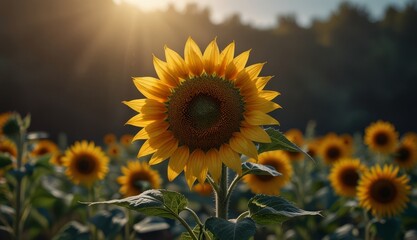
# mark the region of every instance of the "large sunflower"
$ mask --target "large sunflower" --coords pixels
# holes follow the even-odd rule
[[[400,166],[401,168],[410,169],[414,167],[417,163],[417,142],[410,138],[404,138],[396,149],[394,153],[394,162]]]
[[[262,152],[259,156],[258,164],[273,166],[276,170],[282,174],[281,176],[277,176],[275,177],[267,175],[261,175],[249,174],[243,177],[243,179],[248,185],[254,193],[260,193],[272,195],[277,195],[280,193],[280,189],[288,183],[292,177],[293,171],[288,155],[282,151],[278,150],[276,151]],[[256,159],[250,159],[251,162],[256,162]]]
[[[120,193],[127,197],[137,195],[148,189],[156,189],[160,188],[162,180],[158,172],[150,168],[148,164],[144,162],[134,161],[128,161],[126,168],[124,165],[121,170],[122,170],[123,176],[118,177],[117,180],[118,183],[121,184]]]
[[[10,112],[2,112],[4,113],[0,113],[0,137],[3,133],[3,127],[9,119],[11,117],[12,113]]]
[[[394,152],[397,146],[398,142],[398,134],[395,130],[394,126],[390,122],[378,121],[373,123],[365,129],[365,142],[373,152],[388,154]]]
[[[331,134],[327,136],[321,141],[319,150],[319,154],[323,160],[326,164],[332,164],[344,157],[348,157],[349,155],[349,150],[348,148],[342,139],[336,135]]]
[[[68,177],[76,184],[81,184],[85,185],[90,186],[97,180],[102,180],[106,175],[108,171],[108,164],[109,160],[100,147],[95,145],[93,142],[81,141],[83,142],[77,142],[68,149],[66,150],[65,155],[62,160],[63,164],[67,168],[65,172]]]
[[[172,182],[184,169],[187,182],[190,188],[196,179],[203,184],[209,172],[215,181],[220,179],[222,163],[240,174],[241,168],[240,153],[256,159],[258,158],[257,148],[253,142],[271,142],[270,138],[260,125],[278,124],[278,121],[271,117],[267,113],[279,108],[278,104],[270,101],[280,94],[274,91],[262,90],[271,77],[259,77],[260,73],[264,64],[256,64],[245,67],[250,51],[244,52],[234,58],[235,43],[230,43],[221,53],[215,40],[210,43],[203,53],[194,41],[190,37],[185,44],[184,58],[170,48],[165,47],[166,62],[154,57],[153,63],[159,79],[148,77],[140,77],[132,79],[138,90],[147,98],[123,102],[139,113],[128,121],[127,124],[143,128],[134,136],[133,140],[146,139],[139,151],[138,157],[154,154],[149,161],[151,165],[159,163],[169,158],[168,171],[168,179]]]
[[[400,213],[404,210],[409,199],[408,195],[411,188],[408,184],[409,180],[406,175],[397,176],[400,168],[386,165],[382,168],[380,165],[376,165],[362,175],[359,181],[359,184],[357,190],[358,191],[357,195],[359,200],[359,205],[371,212],[375,216],[383,218],[384,217],[390,217]]]
[[[366,166],[361,163],[359,159],[343,158],[338,161],[332,166],[331,171],[329,175],[329,179],[332,186],[336,193],[341,196],[352,197],[356,196],[356,188],[358,184],[358,180],[360,179],[361,174],[367,170]]]

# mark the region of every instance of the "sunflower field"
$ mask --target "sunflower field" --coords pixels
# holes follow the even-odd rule
[[[305,130],[295,129],[280,131],[279,122],[269,114],[280,108],[277,91],[268,90],[267,84],[274,77],[261,75],[264,63],[247,64],[251,51],[236,52],[234,41],[221,50],[215,39],[202,49],[190,36],[185,44],[183,56],[166,46],[164,50],[165,58],[152,57],[156,77],[133,77],[133,84],[139,92],[138,99],[123,101],[125,105],[133,110],[131,118],[125,123],[138,128],[137,132],[118,136],[111,132],[96,142],[84,138],[69,144],[65,135],[53,141],[45,132],[31,132],[31,117],[14,112],[0,114],[0,239],[177,239],[186,240],[213,239],[228,240],[267,239],[417,239],[417,132],[398,132],[392,123],[382,120],[372,123],[360,133],[317,135],[314,122],[308,123]]]

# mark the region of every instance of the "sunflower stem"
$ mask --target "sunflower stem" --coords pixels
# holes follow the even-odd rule
[[[228,173],[227,168],[223,163],[222,166],[222,173],[220,182],[219,186],[219,190],[216,194],[216,217],[226,219],[227,221],[228,215],[228,207],[229,203],[227,198],[228,192]]]
[[[22,227],[24,225],[20,223],[22,214],[21,214],[22,194],[22,181],[24,176],[19,176],[21,175],[23,159],[24,154],[25,142],[26,129],[22,126],[20,124],[20,129],[18,137],[17,135],[16,143],[18,148],[17,163],[17,171],[19,175],[17,176],[16,180],[17,180],[15,192],[15,202],[16,206],[15,211],[15,216],[14,229],[15,239],[20,240],[21,238]]]
[[[183,210],[185,210],[191,213],[191,214],[195,220],[197,224],[201,227],[203,227],[204,224],[203,224],[197,214],[191,209],[187,207],[185,207],[185,209]]]
[[[226,200],[227,204],[229,204],[231,195],[234,189],[237,185],[238,182],[242,179],[243,175],[239,176],[240,175],[236,175],[236,176],[232,181],[229,187],[228,188],[226,197],[225,202]]]
[[[125,233],[125,239],[131,239],[130,236],[130,227],[131,215],[131,211],[129,209],[125,208],[125,213],[127,220],[125,225],[125,229],[123,230],[125,230],[124,235]]]
[[[193,240],[198,240],[197,236],[195,234],[191,228],[188,224],[183,218],[176,214],[174,214],[174,215],[181,223],[186,229],[190,235]]]

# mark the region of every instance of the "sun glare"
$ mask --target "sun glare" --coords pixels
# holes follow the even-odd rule
[[[160,0],[157,1],[153,0],[114,0],[115,3],[118,4],[126,3],[131,4],[138,7],[139,8],[144,11],[149,11],[158,10],[156,9],[162,10],[166,9],[169,4],[173,4],[177,6],[179,5],[178,3],[184,1]]]

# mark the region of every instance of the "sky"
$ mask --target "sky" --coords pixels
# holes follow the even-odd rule
[[[116,2],[126,2],[131,3],[146,11],[159,10],[165,10],[169,4],[173,4],[178,10],[183,10],[187,3],[196,3],[201,7],[209,7],[211,10],[211,20],[215,23],[219,23],[232,14],[238,13],[241,17],[242,21],[256,27],[265,28],[272,27],[276,22],[277,15],[295,15],[298,23],[304,26],[308,26],[313,18],[325,18],[341,4],[345,0],[113,0]],[[349,0],[353,3],[363,7],[368,10],[373,18],[376,19],[383,16],[385,8],[389,5],[394,5],[401,8],[405,6],[411,0]]]

